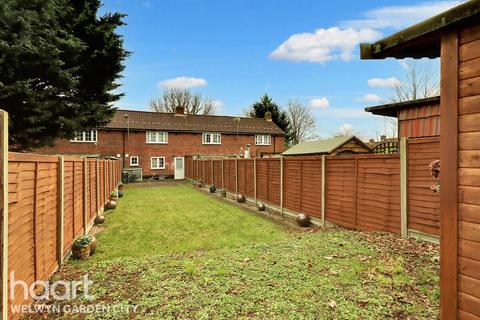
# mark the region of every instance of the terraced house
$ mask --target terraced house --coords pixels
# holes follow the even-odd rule
[[[184,179],[184,156],[191,155],[227,156],[249,154],[253,156],[259,156],[263,153],[280,153],[284,151],[284,132],[270,119],[207,115],[197,115],[185,114],[183,108],[177,108],[176,113],[166,113],[126,110],[118,110],[113,118],[106,126],[88,131],[80,132],[71,140],[58,140],[53,147],[46,148],[40,151],[51,154],[64,154],[87,155],[98,157],[114,157],[123,159],[123,167],[141,168],[143,176],[164,176],[173,175],[177,179]]]

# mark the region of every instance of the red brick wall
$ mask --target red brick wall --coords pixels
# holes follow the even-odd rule
[[[238,154],[241,148],[247,144],[251,145],[251,155],[253,156],[261,152],[284,152],[284,137],[280,136],[272,136],[272,144],[268,146],[255,146],[254,135],[222,134],[220,145],[202,145],[202,134],[198,133],[175,133],[169,132],[168,137],[168,144],[146,144],[146,131],[131,131],[126,139],[127,132],[109,130],[98,130],[97,143],[89,143],[71,142],[67,140],[58,140],[54,147],[44,148],[38,151],[49,154],[98,154],[102,156],[115,156],[118,154],[122,155],[125,146],[125,153],[131,156],[139,156],[139,167],[143,168],[143,175],[149,176],[155,174],[160,175],[169,174],[173,174],[173,158],[177,156],[194,155],[198,154],[205,155],[227,155]],[[166,169],[154,170],[150,169],[150,157],[165,157]],[[124,167],[130,167],[130,158],[124,158]]]

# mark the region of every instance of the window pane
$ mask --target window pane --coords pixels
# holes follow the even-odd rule
[[[159,168],[163,168],[164,166],[164,158],[160,157],[159,160]]]

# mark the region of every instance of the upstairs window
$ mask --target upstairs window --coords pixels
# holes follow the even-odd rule
[[[221,144],[221,134],[219,133],[203,133],[202,138],[203,144]]]
[[[153,131],[147,131],[146,134],[146,143],[157,144],[167,144],[168,142],[168,134],[167,132]]]
[[[97,132],[96,130],[93,130],[89,131],[83,131],[75,132],[74,135],[73,139],[70,141],[75,142],[84,142],[93,143],[97,142]]]
[[[271,137],[272,136],[268,135],[257,134],[255,137],[255,144],[258,145],[271,145]]]

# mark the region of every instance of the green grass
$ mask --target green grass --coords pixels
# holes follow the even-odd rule
[[[186,252],[190,251],[243,246],[249,244],[283,239],[289,236],[285,226],[257,216],[247,211],[210,197],[187,186],[180,185],[152,188],[130,188],[125,193],[124,199],[120,200],[117,209],[106,214],[107,218],[104,231],[97,235],[99,244],[98,253],[92,257],[94,261],[124,257],[147,256],[176,252]]]
[[[387,234],[370,234],[341,230],[324,230],[306,233],[296,232],[273,221],[243,210],[185,186],[142,189],[128,189],[115,212],[107,214],[107,229],[98,235],[99,251],[91,260],[84,262],[70,262],[53,278],[79,280],[87,271],[94,283],[92,289],[96,299],[93,303],[138,305],[137,313],[128,315],[111,312],[103,314],[92,314],[80,317],[90,319],[363,319],[436,319],[438,315],[438,247],[427,243],[400,239],[396,236]]]

